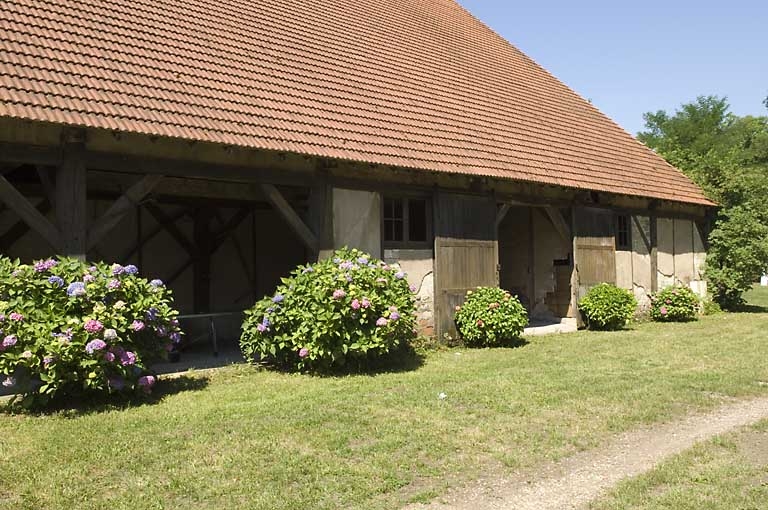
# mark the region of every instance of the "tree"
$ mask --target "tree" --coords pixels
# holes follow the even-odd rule
[[[700,96],[693,102],[685,104],[672,115],[662,111],[644,114],[647,130],[638,134],[639,139],[681,170],[704,189],[705,193],[721,206],[714,227],[709,236],[710,248],[708,256],[706,274],[715,301],[725,308],[732,309],[742,302],[741,296],[768,267],[768,117],[737,116],[729,112],[728,99],[715,96]]]

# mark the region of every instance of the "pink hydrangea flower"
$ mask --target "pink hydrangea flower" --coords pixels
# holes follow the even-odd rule
[[[108,362],[112,362],[115,360],[115,356],[114,353],[110,352],[106,352],[104,355],[104,359]]]
[[[9,318],[14,321],[20,322],[24,320],[24,316],[20,313],[16,312],[12,312],[11,314],[10,312]]]
[[[379,327],[383,327],[387,326],[389,321],[385,318],[384,317],[380,317],[376,322],[376,326]]]
[[[353,299],[353,300],[351,303],[351,308],[355,310],[359,310],[361,306],[361,304],[359,300],[357,299]]]
[[[129,327],[133,331],[137,332],[141,331],[145,329],[145,323],[139,320],[134,320]]]
[[[87,332],[92,334],[100,332],[103,328],[103,325],[99,320],[90,319],[85,323],[84,328]]]
[[[136,364],[136,354],[130,351],[126,351],[120,354],[120,361],[123,366],[128,366]]]
[[[300,358],[304,358],[309,354],[309,350],[306,348],[301,348],[299,352],[299,356]]]
[[[664,306],[662,306],[659,311],[660,311],[661,315],[666,315],[668,312],[667,308]]]
[[[370,308],[371,304],[370,300],[366,297],[364,297],[361,302],[361,304],[362,308],[366,308],[364,309]]]
[[[346,296],[346,292],[342,289],[338,289],[333,292],[333,299],[335,300],[339,300],[345,297]]]
[[[417,291],[417,287],[415,285],[411,284],[409,287],[409,288],[412,293],[416,293]]]

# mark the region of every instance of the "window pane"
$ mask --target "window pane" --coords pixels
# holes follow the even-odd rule
[[[392,223],[394,223],[394,237],[391,241],[402,241],[404,240],[403,235],[403,221],[401,220],[398,221],[396,220]]]
[[[415,200],[413,199],[408,201],[409,223],[408,227],[409,241],[414,242],[427,242],[427,209],[425,200]]]

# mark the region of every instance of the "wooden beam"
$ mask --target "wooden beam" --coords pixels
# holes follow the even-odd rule
[[[571,230],[559,209],[547,205],[544,209],[551,222],[558,233],[566,243],[570,243],[572,240]]]
[[[511,204],[505,203],[498,208],[496,216],[496,229],[498,229],[511,208]]]
[[[11,209],[28,225],[42,236],[50,245],[56,251],[60,251],[62,246],[62,237],[60,232],[55,225],[51,222],[14,187],[4,176],[0,176],[0,199]]]
[[[261,187],[266,197],[269,201],[288,223],[291,228],[300,238],[311,252],[317,252],[319,248],[319,244],[318,239],[315,235],[285,199],[278,189],[272,184],[262,183]]]
[[[156,235],[165,230],[164,225],[159,223],[155,226],[148,233],[144,234],[143,232],[136,245],[127,250],[118,260],[125,263],[135,254],[141,251],[141,247],[155,237]],[[177,213],[171,216],[167,216],[169,223],[175,223],[180,219],[187,214],[186,210]]]
[[[87,244],[88,249],[95,247],[103,238],[107,234],[115,228],[125,216],[140,203],[164,177],[160,175],[146,175],[132,186],[119,198],[111,206],[92,226],[88,233]]]
[[[35,168],[41,183],[42,188],[49,203],[55,208],[55,184],[53,178],[53,173],[51,167],[35,166]]]
[[[150,203],[145,203],[144,207],[153,217],[176,241],[189,255],[193,255],[196,251],[194,243],[188,239],[186,235],[178,229],[178,228],[175,224],[175,220],[170,217],[161,210],[156,204]]]
[[[195,250],[193,254],[193,305],[194,313],[206,313],[211,311],[210,291],[211,287],[211,257],[213,250],[213,239],[211,234],[210,225],[212,214],[212,209],[205,207],[195,210],[194,217],[193,237]]]
[[[65,142],[63,150],[63,161],[57,172],[56,181],[56,194],[55,201],[57,218],[61,234],[61,254],[85,260],[87,251],[87,180],[86,167],[84,161],[84,141],[75,139]]]
[[[651,291],[655,293],[658,289],[658,245],[657,222],[657,218],[655,214],[650,215],[650,249],[651,283]]]
[[[28,232],[30,228],[28,224],[22,220],[20,220],[14,224],[4,233],[0,237],[0,250],[7,253],[7,250],[11,247],[22,237]],[[50,212],[51,206],[48,200],[43,199],[36,207],[39,212],[44,216]]]
[[[633,222],[635,224],[643,242],[650,254],[651,248],[651,244],[650,240],[646,234],[636,215],[632,215]]]

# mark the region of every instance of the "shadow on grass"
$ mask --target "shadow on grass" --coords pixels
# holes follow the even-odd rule
[[[27,409],[21,405],[21,400],[4,405],[0,402],[0,413],[21,413],[34,416],[45,416],[53,414],[74,418],[87,415],[157,404],[161,402],[168,396],[190,391],[199,391],[207,387],[209,382],[207,377],[178,376],[171,378],[159,378],[151,393],[146,395],[140,394],[123,395],[119,394],[108,395],[96,394],[86,394],[75,397],[64,397],[53,400],[43,407],[34,407]]]
[[[761,314],[768,313],[768,307],[764,306],[757,305],[751,304],[744,304],[737,307],[733,310],[733,314],[734,313]]]

